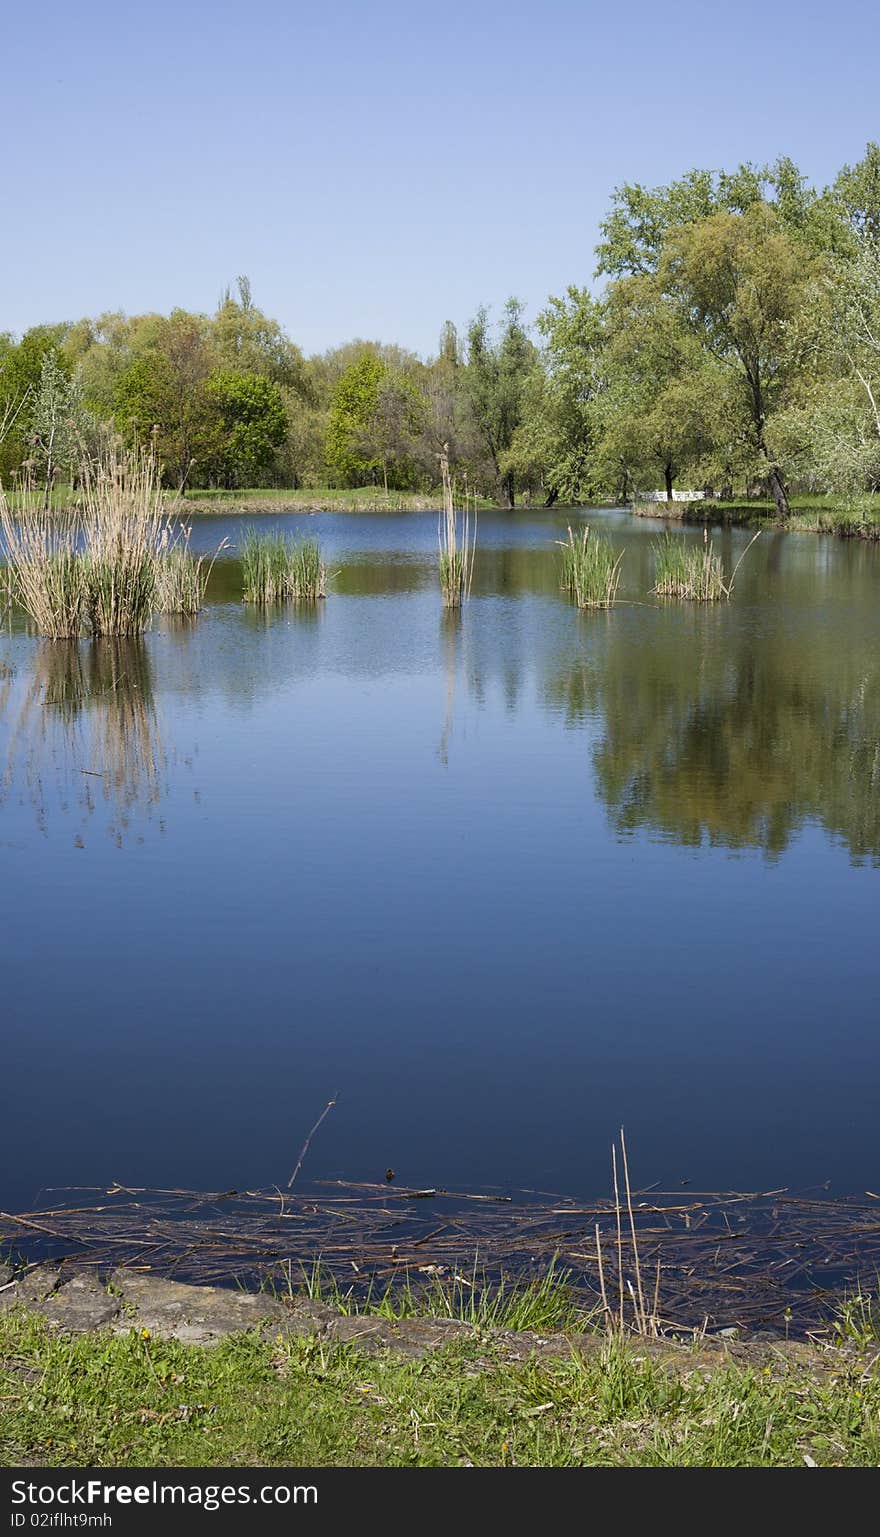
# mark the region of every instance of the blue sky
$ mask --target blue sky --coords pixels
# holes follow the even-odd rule
[[[880,13],[864,0],[767,0],[720,8],[705,0],[601,4],[560,0],[428,4],[382,0],[230,4],[225,0],[154,0],[143,6],[50,0],[39,7],[15,7],[4,20],[0,126],[6,151],[0,259],[0,330],[96,312],[213,308],[224,286],[242,271],[250,275],[255,298],[309,352],[360,334],[431,351],[446,317],[464,324],[481,301],[498,305],[515,292],[533,317],[548,294],[590,280],[598,226],[614,186],[623,181],[664,182],[694,164],[721,166],[789,154],[820,184],[880,134],[876,84]]]

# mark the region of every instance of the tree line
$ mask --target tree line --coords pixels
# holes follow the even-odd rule
[[[785,519],[792,490],[856,494],[880,488],[880,145],[872,144],[826,188],[814,189],[790,159],[723,172],[695,169],[662,188],[626,183],[614,192],[597,249],[596,281],[551,298],[531,328],[517,299],[509,299],[495,322],[482,307],[461,333],[447,321],[435,355],[427,359],[394,344],[357,340],[309,358],[256,304],[246,277],[223,295],[214,314],[120,315],[33,327],[19,338],[0,333],[0,476],[26,473],[50,489],[108,434],[155,446],[168,484],[177,487],[379,487],[389,491],[427,491],[437,486],[440,457],[446,455],[460,487],[512,507],[518,497],[553,502],[628,497],[642,489],[702,488],[722,497],[768,493]]]

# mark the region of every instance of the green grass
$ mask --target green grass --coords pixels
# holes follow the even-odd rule
[[[854,1290],[847,1293],[835,1311],[833,1323],[834,1332],[842,1342],[854,1342],[862,1348],[875,1347],[880,1341],[880,1277],[876,1277],[875,1289],[860,1285]]]
[[[780,1361],[759,1370],[720,1364],[712,1370],[673,1371],[614,1340],[592,1356],[506,1365],[479,1334],[412,1363],[389,1356],[370,1358],[345,1347],[238,1336],[211,1349],[164,1342],[137,1334],[70,1337],[50,1332],[36,1317],[11,1313],[0,1318],[0,1455],[5,1463],[83,1466],[569,1466],[573,1465],[730,1466],[876,1465],[880,1459],[880,1380],[865,1358],[855,1358],[837,1372],[809,1373]]]
[[[615,557],[610,540],[594,535],[588,525],[577,539],[569,526],[567,541],[559,541],[562,552],[561,571],[562,585],[581,608],[611,608],[616,599],[623,553]]]
[[[245,602],[269,604],[287,600],[315,600],[325,595],[326,574],[318,543],[313,540],[293,541],[282,535],[265,535],[250,531],[245,535],[241,553]]]
[[[302,511],[349,511],[353,512],[434,510],[442,504],[441,490],[420,492],[385,491],[378,487],[352,488],[312,488],[290,489],[277,488],[207,489],[191,489],[185,494],[186,511],[234,512],[239,510],[269,512]],[[496,504],[487,501],[480,505],[491,506]]]
[[[518,1331],[554,1332],[577,1331],[592,1327],[598,1314],[583,1307],[570,1284],[571,1272],[558,1269],[555,1260],[539,1276],[529,1282],[518,1282],[504,1276],[494,1282],[475,1263],[468,1274],[457,1273],[450,1278],[438,1275],[416,1284],[407,1276],[378,1289],[372,1281],[366,1291],[353,1285],[344,1288],[335,1276],[318,1261],[296,1273],[284,1275],[285,1291],[293,1298],[301,1294],[330,1306],[346,1316],[363,1315],[394,1319],[436,1317],[459,1320],[480,1328],[500,1328]]]

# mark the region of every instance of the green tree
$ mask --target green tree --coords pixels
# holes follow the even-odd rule
[[[833,195],[851,229],[870,238],[880,239],[880,144],[869,141],[864,157],[854,166],[845,165],[836,178],[833,189]]]
[[[872,234],[868,222],[855,229],[852,252],[836,258],[826,278],[824,306],[817,305],[811,318],[821,355],[821,366],[811,374],[805,400],[793,413],[794,425],[808,444],[812,467],[821,486],[850,493],[880,489],[880,237]]]
[[[682,320],[710,357],[731,375],[732,399],[744,437],[768,481],[780,518],[787,518],[789,510],[784,473],[774,441],[774,415],[782,409],[805,367],[800,322],[810,299],[817,292],[820,268],[801,242],[789,232],[776,210],[759,202],[740,214],[717,212],[701,222],[681,228],[668,238],[658,275],[663,288],[678,307]]]
[[[202,469],[211,461],[215,448],[213,401],[206,387],[213,361],[206,322],[200,317],[177,309],[154,326],[145,349],[130,362],[116,383],[114,415],[117,423],[129,440],[153,441],[170,482],[183,490],[197,468]]]
[[[586,289],[570,287],[565,298],[551,298],[538,320],[538,329],[544,341],[542,354],[528,374],[523,391],[522,418],[513,435],[511,447],[501,462],[522,480],[541,482],[547,506],[558,500],[577,501],[597,491],[595,451],[598,400],[605,387],[603,308]]]
[[[259,374],[222,370],[210,375],[205,391],[211,406],[216,447],[211,470],[227,486],[258,484],[260,476],[272,466],[287,434],[287,417],[283,395],[279,385]]]
[[[507,301],[499,333],[493,337],[486,308],[479,309],[468,330],[468,360],[464,375],[464,385],[476,427],[490,459],[502,505],[512,508],[515,500],[516,478],[512,465],[503,463],[522,420],[526,383],[536,357],[536,350],[523,324],[523,309],[518,300],[512,298]]]
[[[40,388],[44,358],[51,357],[58,369],[69,376],[71,372],[71,364],[63,349],[68,327],[62,324],[36,326],[27,331],[17,344],[8,337],[0,351],[0,422],[5,420],[6,428],[0,451],[0,474],[6,475],[18,471],[30,454],[34,410]]]
[[[33,461],[42,474],[45,488],[44,504],[48,510],[53,485],[57,475],[71,469],[76,459],[84,451],[88,426],[88,414],[83,407],[81,378],[63,366],[56,351],[47,350],[42,357],[39,383],[34,393],[29,414],[28,441]]]
[[[386,371],[384,364],[371,352],[365,352],[342,373],[333,390],[325,447],[326,464],[332,476],[342,485],[361,485],[375,479],[381,468],[380,456],[370,450],[370,426],[375,413]]]
[[[674,481],[683,474],[693,474],[711,452],[717,423],[718,367],[664,289],[658,275],[635,274],[619,280],[609,294],[606,310],[604,366],[608,385],[597,402],[600,451],[606,462],[625,469],[632,478],[663,479],[668,503],[672,501]]]
[[[242,276],[237,279],[237,298],[227,289],[211,324],[210,332],[214,355],[219,366],[225,370],[235,369],[244,373],[259,374],[277,384],[302,391],[307,389],[304,361],[300,350],[287,336],[278,322],[266,316],[254,303],[249,280]]]
[[[784,227],[821,246],[827,235],[827,211],[791,160],[783,156],[772,165],[758,168],[746,162],[731,173],[694,169],[667,186],[651,188],[625,183],[614,191],[610,213],[600,225],[602,237],[597,248],[598,272],[613,277],[658,271],[671,234],[703,222],[719,212],[743,214],[757,204],[774,207]]]

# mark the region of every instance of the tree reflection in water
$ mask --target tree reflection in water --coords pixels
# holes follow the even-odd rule
[[[799,635],[776,635],[770,643],[744,629],[712,629],[713,619],[694,615],[693,623],[648,639],[636,628],[617,627],[603,648],[594,648],[548,678],[544,697],[572,723],[594,716],[601,735],[594,751],[596,788],[620,833],[648,827],[685,846],[707,843],[734,849],[759,848],[772,858],[781,854],[804,826],[815,822],[846,845],[854,862],[880,863],[880,664],[856,636],[833,644],[804,644]]]

